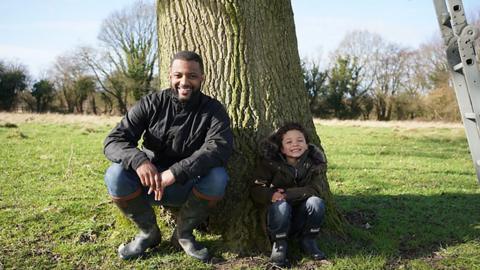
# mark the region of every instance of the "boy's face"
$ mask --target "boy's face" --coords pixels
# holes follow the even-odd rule
[[[282,142],[281,152],[288,158],[298,158],[307,150],[308,146],[304,137],[303,133],[297,130],[291,130],[289,131],[283,135]]]

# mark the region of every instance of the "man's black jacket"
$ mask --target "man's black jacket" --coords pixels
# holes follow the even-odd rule
[[[144,97],[133,107],[129,111],[121,121],[111,132],[104,141],[104,152],[107,158],[113,162],[119,163],[126,169],[135,169],[149,158],[153,163],[165,168],[170,168],[177,182],[182,184],[189,180],[206,174],[212,167],[225,166],[232,151],[233,139],[228,116],[223,106],[216,100],[198,91],[194,92],[188,102],[184,103],[180,102],[172,88],[150,94]],[[143,140],[142,151],[136,147],[143,133]]]

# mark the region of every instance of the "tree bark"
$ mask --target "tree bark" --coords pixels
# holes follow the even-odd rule
[[[210,219],[210,226],[216,232],[221,233],[226,243],[238,251],[250,251],[254,247],[264,247],[267,242],[259,212],[251,202],[248,189],[251,181],[252,172],[257,160],[258,143],[270,133],[287,121],[295,121],[303,124],[308,131],[313,143],[320,145],[320,140],[316,133],[303,80],[291,4],[289,0],[199,0],[179,1],[157,0],[157,19],[158,25],[160,83],[162,87],[169,87],[168,73],[170,60],[178,50],[192,50],[200,54],[204,59],[206,80],[201,91],[216,98],[224,104],[230,116],[235,138],[235,151],[229,163],[230,180],[226,195],[219,205],[215,213]],[[328,184],[325,171],[325,189],[322,195],[327,203],[327,212],[326,227],[337,233],[344,234],[343,219],[335,205]]]

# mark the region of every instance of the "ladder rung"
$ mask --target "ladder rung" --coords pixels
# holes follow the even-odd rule
[[[463,69],[463,65],[464,64],[460,63],[458,64],[453,67],[454,71],[458,71]]]
[[[475,120],[475,113],[465,113],[464,116],[465,118],[471,120]]]

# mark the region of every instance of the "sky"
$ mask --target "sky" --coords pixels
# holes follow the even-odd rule
[[[32,76],[37,78],[42,77],[57,57],[81,45],[95,46],[102,21],[113,12],[132,5],[136,0],[0,0],[0,59],[21,63],[26,65]],[[388,41],[414,48],[438,35],[438,25],[432,0],[338,0],[334,1],[320,0],[291,0],[294,13],[299,53],[302,58],[321,58],[333,51],[347,34],[354,30],[365,30],[379,34]],[[467,15],[478,14],[480,10],[480,0],[463,0]]]

